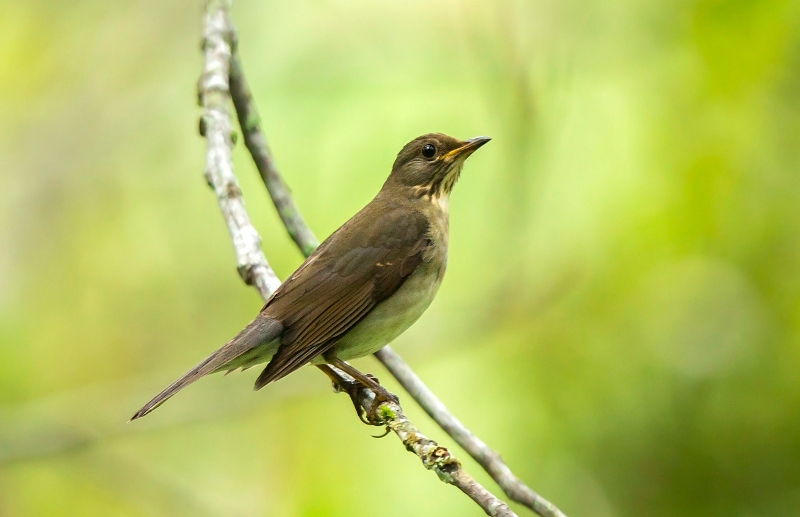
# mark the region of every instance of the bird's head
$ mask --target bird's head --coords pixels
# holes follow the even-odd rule
[[[490,137],[476,137],[464,141],[439,133],[431,133],[417,138],[405,145],[396,158],[390,175],[385,186],[403,186],[413,189],[416,194],[439,198],[448,196],[459,176],[465,160],[476,150],[489,141]]]

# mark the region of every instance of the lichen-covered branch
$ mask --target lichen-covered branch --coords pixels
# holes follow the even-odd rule
[[[562,512],[519,480],[502,460],[499,455],[472,433],[455,417],[451,414],[441,402],[427,387],[402,358],[387,345],[375,355],[411,396],[466,452],[476,460],[497,483],[509,498],[524,505],[543,517],[566,517]],[[267,188],[279,214],[290,235],[305,256],[310,255],[319,242],[308,227],[294,202],[290,192],[275,165],[262,130],[254,99],[247,84],[238,54],[234,48],[230,73],[231,93],[246,145]]]
[[[557,507],[539,495],[517,478],[501,458],[499,454],[463,425],[422,381],[404,361],[387,346],[375,354],[402,386],[433,420],[467,452],[472,458],[476,460],[497,483],[510,499],[524,505],[544,517],[566,517]]]
[[[375,425],[384,425],[398,436],[408,451],[417,455],[421,460],[425,468],[436,473],[440,480],[458,488],[482,508],[486,514],[495,517],[516,517],[515,513],[506,504],[481,485],[464,470],[456,457],[451,454],[449,450],[423,434],[404,414],[400,405],[394,402],[382,402],[378,408]],[[354,386],[361,386],[346,373],[329,366],[338,378],[336,382],[339,390],[347,391]],[[357,391],[358,403],[364,408],[369,408],[373,405],[375,394],[367,388],[362,388]]]
[[[216,194],[218,202],[231,236],[236,254],[238,273],[247,284],[256,286],[263,297],[280,286],[280,281],[269,266],[260,248],[261,241],[245,210],[242,194],[233,171],[232,154],[233,145],[231,123],[228,107],[230,98],[229,81],[229,71],[232,52],[230,27],[223,2],[210,1],[204,17],[203,34],[203,46],[204,60],[203,71],[198,83],[198,97],[203,109],[200,129],[207,142],[205,177]]]

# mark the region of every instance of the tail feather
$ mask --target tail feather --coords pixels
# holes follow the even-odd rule
[[[146,415],[155,409],[180,390],[204,376],[219,370],[228,369],[236,369],[239,365],[227,369],[226,366],[255,348],[275,340],[283,333],[284,328],[278,321],[259,315],[232,339],[162,391],[140,409],[130,420],[133,421]]]

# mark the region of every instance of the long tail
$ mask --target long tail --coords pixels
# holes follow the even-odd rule
[[[249,351],[259,346],[270,342],[279,337],[285,329],[278,321],[259,315],[232,339],[188,372],[171,384],[140,409],[131,419],[132,421],[145,416],[183,388],[200,378],[221,369],[225,366]]]

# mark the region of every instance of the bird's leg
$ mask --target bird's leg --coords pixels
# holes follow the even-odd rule
[[[330,358],[330,363],[351,376],[362,385],[370,390],[374,393],[375,397],[371,406],[366,412],[366,416],[371,425],[381,425],[382,419],[377,416],[377,410],[383,402],[392,402],[399,405],[399,400],[397,396],[387,390],[379,384],[377,378],[368,374],[364,374],[346,362],[337,358]],[[350,395],[355,405],[357,389]]]
[[[357,380],[351,381],[340,377],[334,372],[330,366],[326,364],[316,366],[327,375],[332,382],[334,391],[347,393],[351,400],[359,418],[363,422],[368,425],[374,425],[366,419],[366,410],[363,408],[358,399],[358,390],[363,387],[362,383]]]

